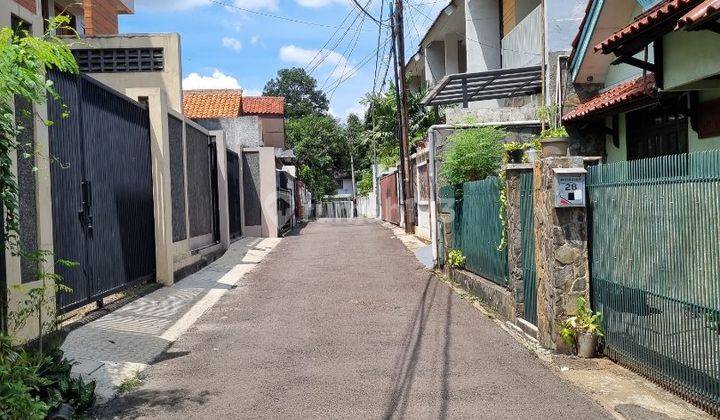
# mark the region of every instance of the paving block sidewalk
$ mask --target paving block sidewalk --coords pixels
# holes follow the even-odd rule
[[[66,356],[77,363],[72,372],[96,382],[99,404],[116,396],[118,385],[139,374],[155,360],[229,290],[236,287],[239,281],[265,258],[282,239],[243,238],[231,245],[229,250],[220,258],[201,270],[170,287],[161,288],[71,332],[62,346]]]

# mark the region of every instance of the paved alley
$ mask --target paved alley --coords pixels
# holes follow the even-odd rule
[[[326,220],[312,223],[302,231],[283,240],[254,271],[249,273],[145,371],[142,385],[100,408],[97,416],[105,418],[393,418],[598,419],[611,417],[598,405],[565,383],[497,325],[434,279],[390,231],[373,222],[335,222]]]

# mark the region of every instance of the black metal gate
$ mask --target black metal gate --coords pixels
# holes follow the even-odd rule
[[[228,194],[229,225],[230,237],[234,239],[241,236],[242,232],[240,190],[240,164],[238,154],[231,151],[226,151],[227,161],[227,172]]]
[[[57,266],[57,271],[73,292],[58,295],[58,310],[67,311],[102,298],[134,284],[152,279],[155,274],[155,251],[152,176],[148,111],[146,107],[83,75],[77,76],[54,72],[49,75],[64,103],[51,100],[49,104],[49,118],[56,123],[50,127],[50,148],[53,159],[51,170],[54,248],[55,258],[76,262],[79,266],[72,268]],[[62,118],[66,109],[70,117]]]

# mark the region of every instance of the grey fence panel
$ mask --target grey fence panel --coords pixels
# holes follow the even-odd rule
[[[245,152],[242,154],[243,174],[243,209],[245,217],[245,226],[259,226],[262,222],[260,194],[260,165],[259,154],[256,152]]]
[[[227,169],[228,199],[229,227],[231,238],[235,238],[240,236],[242,232],[240,181],[240,162],[238,154],[231,151],[227,151]]]
[[[173,242],[181,241],[187,238],[186,213],[185,169],[185,160],[183,142],[183,121],[168,114],[170,158],[171,180],[172,218],[172,234]]]
[[[35,169],[35,117],[32,104],[26,100],[16,96],[15,101],[15,114],[16,124],[23,128],[17,139],[19,145],[17,151],[17,171],[18,203],[19,237],[21,250],[26,253],[38,252],[37,209],[36,189],[37,181]],[[21,283],[28,283],[36,280],[36,262],[24,254],[21,258]]]
[[[209,156],[209,137],[191,125],[186,124],[186,150],[188,193],[189,227],[190,237],[197,237],[213,233],[213,198],[211,172]]]

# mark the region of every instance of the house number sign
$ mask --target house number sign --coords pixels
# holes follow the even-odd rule
[[[585,207],[586,203],[585,196],[586,171],[582,168],[554,168],[555,176],[554,181],[555,203],[555,208],[562,208]]]

